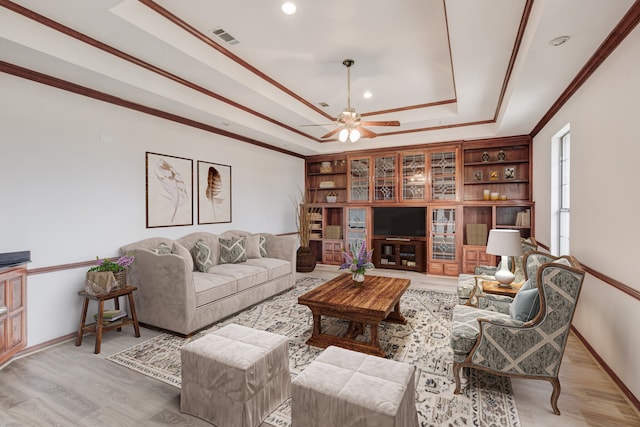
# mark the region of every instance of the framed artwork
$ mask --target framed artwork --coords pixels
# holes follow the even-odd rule
[[[504,175],[505,179],[515,179],[515,168],[513,167],[506,167],[504,170]]]
[[[231,166],[202,161],[198,161],[197,165],[198,193],[198,224],[227,223],[231,222],[232,217],[231,188]]]
[[[146,228],[193,225],[193,160],[189,159],[155,153],[146,152],[145,170],[146,180]]]
[[[491,171],[490,174],[490,181],[497,181],[498,179],[498,171]]]
[[[483,174],[482,170],[475,170],[477,171],[473,171],[473,180],[476,181],[482,181],[483,175]]]

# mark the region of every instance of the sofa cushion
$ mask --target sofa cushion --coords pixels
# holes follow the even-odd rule
[[[538,290],[533,279],[528,279],[517,293],[510,306],[510,310],[509,311],[512,318],[521,321],[526,322],[534,318],[540,308],[540,302]]]
[[[220,264],[209,270],[209,274],[217,275],[218,274],[233,278],[237,284],[237,292],[243,291],[268,281],[268,273],[265,268],[245,263],[237,263],[233,264]]]
[[[267,257],[266,246],[266,238],[261,235],[256,234],[254,235],[250,235],[246,237],[245,248],[246,248],[247,258],[263,258]]]
[[[213,274],[207,273],[195,272],[193,273],[196,296],[196,307],[200,307],[223,298],[231,296],[237,292],[237,281],[233,277],[220,274]]]
[[[171,249],[171,253],[177,255],[181,257],[185,260],[187,271],[193,271],[194,267],[194,263],[193,258],[190,253],[185,247],[178,243],[174,242]]]
[[[211,248],[202,240],[198,240],[194,246],[191,251],[195,265],[198,271],[206,273],[213,265],[211,257]]]
[[[290,262],[283,260],[275,258],[262,258],[258,259],[248,259],[246,264],[251,265],[257,266],[266,269],[269,281],[270,280],[292,273],[294,268]]]
[[[247,256],[245,246],[246,239],[243,237],[239,238],[233,238],[227,239],[219,238],[220,248],[219,264],[236,263],[244,262],[247,260]]]

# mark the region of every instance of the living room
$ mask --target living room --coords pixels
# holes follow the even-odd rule
[[[217,132],[176,122],[171,115],[183,113],[180,109],[167,104],[164,117],[81,95],[68,84],[68,91],[42,82],[44,77],[57,78],[66,63],[58,58],[42,76],[28,71],[41,69],[20,56],[15,37],[21,24],[27,33],[35,23],[11,10],[10,2],[2,2],[0,20],[12,25],[1,25],[3,59],[0,86],[3,101],[1,109],[2,149],[0,167],[6,177],[1,187],[3,206],[0,252],[31,250],[27,290],[27,351],[39,350],[76,334],[81,305],[77,292],[82,289],[89,260],[117,255],[120,246],[150,237],[161,236],[176,239],[196,230],[218,233],[233,229],[280,234],[295,233],[295,215],[291,200],[305,185],[305,157],[324,144],[306,140],[301,145],[310,153],[300,154],[288,147],[266,147],[250,132],[243,139],[220,125]],[[598,360],[623,384],[628,399],[637,405],[640,388],[640,366],[636,361],[640,348],[634,327],[640,320],[637,295],[639,291],[630,254],[640,231],[634,225],[636,211],[640,208],[634,185],[635,155],[640,132],[635,124],[640,86],[638,11],[638,2],[625,2],[624,11],[605,34],[612,30],[628,9],[632,16],[626,18],[628,32],[579,87],[572,87],[572,96],[556,109],[547,108],[533,121],[543,125],[526,130],[532,138],[532,184],[535,207],[535,237],[541,244],[551,248],[554,232],[552,189],[555,164],[551,161],[554,137],[569,124],[571,132],[571,253],[588,269],[573,324]],[[151,152],[232,166],[232,222],[198,225],[195,201],[193,225],[177,227],[146,228],[145,153]],[[438,131],[433,142],[459,141],[458,130]],[[92,83],[80,75],[74,83],[100,90],[108,85],[103,79]],[[39,11],[38,2],[16,2]],[[127,99],[127,90],[111,94],[116,98]],[[536,103],[536,88],[530,88],[529,99]],[[82,56],[83,46],[76,40],[77,56]],[[335,91],[344,97],[343,83]],[[532,12],[542,14],[536,1]],[[26,35],[21,35],[23,44],[31,43]],[[476,137],[487,137],[484,127]],[[358,145],[376,141],[362,138]],[[337,77],[344,83],[343,68]],[[571,86],[569,77],[562,89]]]

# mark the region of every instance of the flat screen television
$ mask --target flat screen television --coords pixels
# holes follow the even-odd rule
[[[398,237],[426,237],[426,207],[373,207],[373,232],[374,236]]]

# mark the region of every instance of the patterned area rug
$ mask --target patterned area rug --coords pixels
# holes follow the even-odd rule
[[[455,386],[452,373],[452,351],[449,344],[449,339],[452,311],[457,299],[455,294],[435,291],[409,289],[401,299],[401,310],[408,323],[404,325],[381,323],[379,334],[380,341],[388,358],[416,365],[416,402],[421,426],[521,426],[509,379],[471,370],[462,395],[453,395]],[[180,348],[190,341],[230,323],[235,323],[288,336],[290,344],[290,369],[293,379],[323,350],[305,344],[312,331],[312,317],[308,307],[297,304],[297,297],[324,282],[322,279],[306,277],[298,279],[294,289],[269,299],[220,322],[190,339],[186,339],[168,334],[163,334],[109,357],[111,361],[180,388],[181,374]],[[290,400],[282,405],[265,420],[265,425],[290,427]],[[323,330],[347,330],[347,321],[323,318]],[[366,335],[360,339],[369,339]]]

